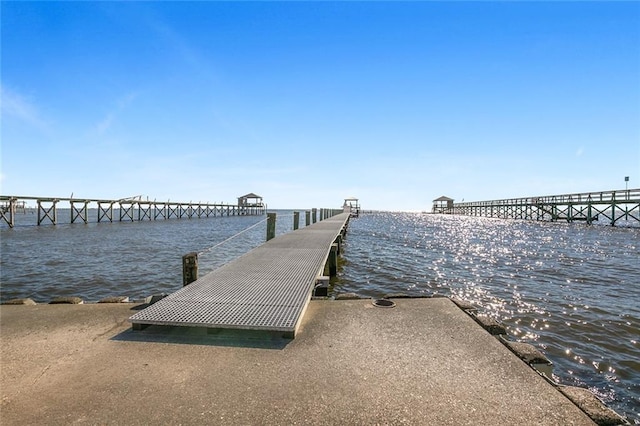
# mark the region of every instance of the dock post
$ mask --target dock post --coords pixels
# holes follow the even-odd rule
[[[340,255],[342,247],[343,241],[343,237],[342,233],[341,233],[337,235],[334,241],[337,245],[337,254]]]
[[[338,244],[334,242],[331,246],[328,260],[329,276],[334,278],[337,274],[337,268]]]
[[[41,215],[42,206],[41,205],[41,200],[37,200],[37,208],[38,212],[37,223],[38,226],[41,225],[42,218]]]
[[[328,292],[330,281],[330,277],[326,276],[320,276],[316,281],[316,283],[313,292],[313,296],[318,297],[326,297],[328,296]]]
[[[310,224],[310,211],[305,211],[305,226],[309,226]]]
[[[299,227],[299,212],[295,211],[293,214],[293,230],[297,230]]]
[[[312,208],[312,222],[315,224],[317,221],[317,208]]]
[[[611,207],[611,226],[615,226],[616,218],[615,219],[616,213],[616,206],[615,193],[613,197],[612,196]]]
[[[198,276],[198,255],[195,251],[187,254],[182,257],[183,271],[183,287],[197,280]]]
[[[16,198],[11,198],[9,199],[7,204],[0,209],[0,216],[9,226],[11,228],[15,227]]]
[[[267,230],[266,241],[268,241],[274,238],[275,238],[276,218],[276,213],[267,213]]]

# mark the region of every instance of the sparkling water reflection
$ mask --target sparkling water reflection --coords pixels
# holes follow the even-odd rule
[[[640,425],[640,298],[640,230],[636,228],[618,228],[580,224],[549,223],[453,216],[400,213],[373,213],[351,221],[345,249],[345,264],[334,287],[334,292],[355,292],[361,295],[375,297],[399,292],[417,295],[441,294],[454,296],[473,302],[486,313],[502,321],[513,339],[533,344],[545,353],[555,364],[554,372],[558,381],[565,384],[588,387],[611,406]]]

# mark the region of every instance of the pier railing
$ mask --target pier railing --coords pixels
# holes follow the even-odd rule
[[[614,226],[618,221],[623,220],[640,223],[640,188],[632,189],[540,196],[483,201],[455,203],[444,213],[463,215],[521,219],[546,220],[554,221],[565,220],[569,222],[578,221],[584,221],[588,224],[604,219]]]
[[[14,227],[16,212],[24,213],[32,208],[26,207],[28,201],[36,201],[37,225],[50,223],[54,225],[58,224],[58,202],[68,203],[68,208],[70,212],[70,223],[82,222],[86,224],[89,220],[89,205],[97,209],[97,222],[130,221],[195,218],[222,216],[251,215],[263,215],[267,209],[264,204],[237,205],[222,203],[203,203],[142,200],[140,196],[115,200],[53,197],[16,196],[0,195],[0,219],[10,227]]]

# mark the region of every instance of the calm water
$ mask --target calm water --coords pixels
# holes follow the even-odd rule
[[[16,226],[11,230],[4,226],[0,231],[2,300],[21,297],[29,297],[38,302],[46,302],[57,296],[78,296],[87,301],[97,301],[104,297],[122,295],[137,299],[159,293],[170,293],[182,287],[182,255],[192,252],[199,252],[199,274],[203,275],[264,242],[266,235],[265,216],[239,216],[132,222],[95,223],[96,211],[90,211],[89,223],[69,224],[69,210],[59,209],[57,225],[34,226],[36,219],[30,214],[17,216]],[[278,211],[277,236],[292,229],[292,212]],[[263,223],[213,249],[216,245],[259,222]]]
[[[635,424],[640,422],[640,229],[560,223],[548,223],[403,213],[374,213],[351,221],[339,278],[333,282],[335,292],[355,292],[367,297],[399,292],[420,295],[440,294],[457,296],[470,301],[505,324],[512,339],[532,343],[554,362],[555,379],[564,384],[587,387]],[[125,295],[134,299],[162,292],[173,292],[181,287],[182,273],[181,256],[192,251],[201,252],[199,259],[200,274],[204,274],[262,243],[265,237],[264,217],[233,217],[139,222],[34,226],[35,219],[28,214],[18,216],[18,225],[15,229],[0,228],[2,300],[28,296],[37,301],[46,302],[57,296],[79,296],[88,301],[96,301],[106,296]],[[277,234],[289,232],[292,226],[291,211],[278,211]],[[255,224],[259,225],[224,243],[230,237]],[[62,211],[58,217],[65,218],[69,213]]]

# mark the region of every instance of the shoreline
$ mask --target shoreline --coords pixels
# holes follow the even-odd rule
[[[376,308],[369,299],[312,300],[297,338],[291,341],[269,334],[152,327],[147,330],[133,332],[127,319],[142,306],[136,303],[122,303],[2,306],[2,411],[5,424],[22,424],[45,420],[51,424],[74,422],[140,424],[151,421],[167,423],[271,424],[301,422],[313,424],[360,423],[433,423],[448,424],[500,422],[526,424],[594,424],[567,396],[572,392],[584,396],[575,388],[563,393],[485,329],[469,314],[474,308],[446,298],[394,298],[395,308]],[[614,412],[602,406],[600,412]]]

